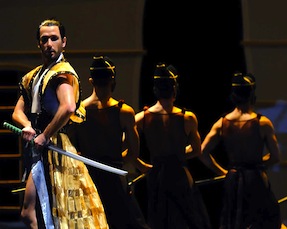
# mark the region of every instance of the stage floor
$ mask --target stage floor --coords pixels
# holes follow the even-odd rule
[[[20,222],[15,221],[14,223],[14,221],[10,221],[4,222],[5,221],[0,221],[0,229],[24,229],[28,228],[26,227],[25,226],[22,222],[18,221]]]

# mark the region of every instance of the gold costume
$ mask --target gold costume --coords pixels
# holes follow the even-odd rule
[[[104,209],[96,187],[91,178],[86,166],[83,162],[74,159],[51,150],[42,153],[42,160],[45,170],[45,179],[41,179],[35,183],[38,195],[44,184],[47,188],[50,199],[49,204],[51,209],[54,227],[58,229],[109,229]],[[75,101],[78,106],[80,102],[81,92],[79,79],[76,73],[70,64],[63,59],[61,62],[55,63],[43,77],[40,85],[41,107],[41,114],[37,114],[38,119],[34,127],[39,128],[41,132],[52,119],[54,114],[57,109],[58,104],[55,91],[58,85],[61,81],[59,75],[66,75],[66,82],[72,85],[74,89]],[[31,109],[31,104],[32,100],[31,95],[32,86],[34,79],[43,66],[38,66],[23,77],[20,86],[20,91],[25,100],[25,110],[28,116]],[[67,135],[61,130],[51,138],[52,142],[64,150],[77,154],[75,147],[71,143]],[[44,204],[40,204],[43,215],[47,212]],[[72,115],[71,119],[75,118],[75,115]]]
[[[97,190],[92,180],[84,163],[50,150],[48,153],[49,169],[51,179],[53,202],[52,210],[55,226],[59,225],[59,228],[64,229],[75,229],[79,228],[92,229],[108,229],[108,226],[103,206]],[[64,134],[60,133],[59,135],[63,149],[76,154],[76,149],[72,146],[68,137]],[[57,138],[53,137],[52,141],[56,146],[57,142]]]

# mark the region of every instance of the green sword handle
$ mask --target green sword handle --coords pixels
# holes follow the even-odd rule
[[[19,128],[6,122],[3,123],[3,127],[5,127],[7,129],[12,131],[12,132],[17,134],[20,135],[22,134],[22,130]]]
[[[18,135],[21,136],[22,132],[23,131],[19,128],[9,123],[5,122],[3,123],[3,127],[4,127],[9,130]],[[34,143],[33,138],[30,142],[27,142],[28,145],[28,143],[31,144],[33,147]]]

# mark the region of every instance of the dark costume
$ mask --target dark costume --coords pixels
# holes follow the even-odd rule
[[[143,123],[143,130],[139,129],[140,136],[144,141],[150,154],[150,159],[153,166],[147,177],[148,187],[148,222],[152,229],[207,229],[211,228],[208,214],[200,192],[193,182],[193,178],[188,169],[186,161],[185,148],[187,144],[187,136],[185,132],[184,121],[184,112],[165,114],[151,113],[145,108]]]
[[[227,153],[229,161],[229,168],[225,183],[225,187],[224,204],[221,221],[221,229],[244,229],[248,228],[261,229],[280,229],[281,225],[280,210],[279,205],[271,189],[267,176],[266,171],[262,164],[262,159],[264,147],[260,133],[259,124],[260,114],[256,118],[245,121],[233,121],[223,118],[222,129],[222,136],[223,144]]]
[[[33,178],[36,188],[44,225],[40,225],[41,221],[38,217],[38,228],[85,228],[108,229],[109,227],[106,221],[105,212],[96,188],[90,176],[84,163],[50,150],[44,150],[42,153],[34,152],[33,147],[31,149],[33,161],[32,170]],[[74,88],[75,101],[79,106],[80,96],[80,88],[78,76],[70,64],[63,59],[52,66],[42,76],[39,91],[40,96],[41,112],[38,114],[31,114],[31,110],[32,100],[31,93],[33,82],[36,77],[41,70],[42,66],[37,67],[23,77],[20,83],[20,91],[24,98],[25,102],[25,111],[27,116],[31,121],[33,128],[40,132],[43,131],[52,119],[56,112],[59,104],[56,94],[56,89],[60,84],[69,82]],[[56,134],[50,139],[54,144],[68,151],[76,154],[77,152],[71,143],[65,132],[67,127],[65,126]],[[59,75],[64,75],[68,78],[59,77]]]
[[[122,144],[123,130],[120,124],[120,112],[123,101],[120,101],[118,105],[113,106],[102,109],[97,109],[97,107],[85,107],[86,116],[86,120],[80,124],[75,123],[69,130],[68,133],[74,145],[84,156],[111,166],[121,169],[123,165],[122,152]],[[133,195],[129,195],[127,188],[127,181],[125,177],[95,168],[88,167],[90,174],[98,189],[105,211],[109,225],[111,229],[139,229],[148,228],[145,222],[144,217],[141,212]]]

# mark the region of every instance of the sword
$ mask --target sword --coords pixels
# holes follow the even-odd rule
[[[223,176],[219,176],[207,179],[199,180],[198,180],[193,183],[200,185],[200,184],[204,184],[213,182],[217,181],[222,180],[225,178],[225,175],[221,175]],[[128,181],[128,186],[132,186],[133,185],[139,181],[146,177],[147,174],[142,174],[138,176],[129,182]]]
[[[137,182],[141,180],[145,177],[146,177],[146,174],[142,174],[138,176],[129,182],[128,181],[128,186],[131,186]]]
[[[214,177],[212,178],[206,179],[195,181],[195,184],[204,184],[211,183],[217,181],[222,180],[226,177],[225,175],[221,175],[221,176]]]
[[[120,175],[124,176],[128,174],[128,172],[124,170],[119,169],[96,161],[90,159],[77,154],[72,153],[68,151],[66,151],[50,143],[51,144],[49,144],[45,146],[49,149],[57,152],[64,155],[80,161],[88,165],[110,172]],[[3,125],[5,128],[11,130],[12,132],[17,134],[20,135],[22,134],[22,130],[21,129],[6,122],[4,122]]]

